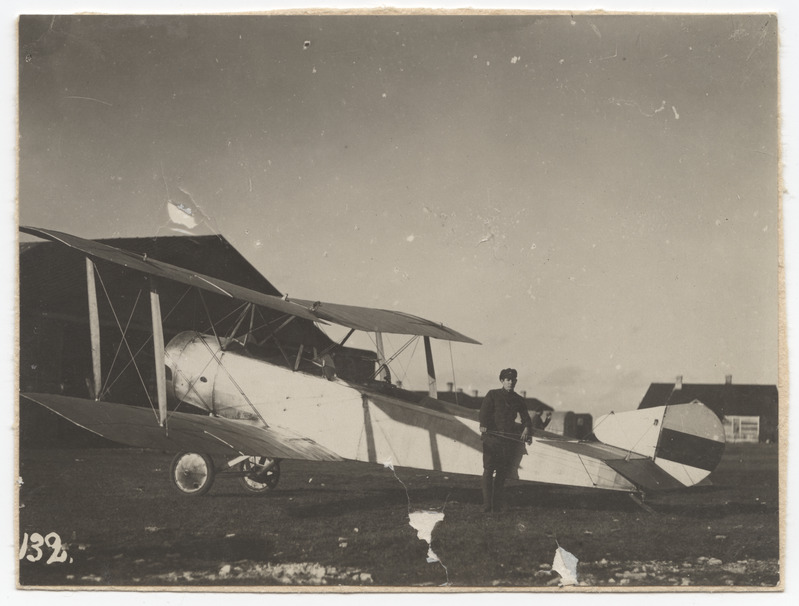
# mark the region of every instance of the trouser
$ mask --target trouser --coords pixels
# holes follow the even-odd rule
[[[483,511],[501,511],[504,505],[504,484],[508,475],[513,453],[514,442],[490,436],[483,441],[483,465],[484,469],[482,477]]]
[[[502,511],[504,504],[504,484],[507,474],[498,468],[497,470],[484,470],[482,478],[483,506],[483,510],[487,512],[492,511]]]

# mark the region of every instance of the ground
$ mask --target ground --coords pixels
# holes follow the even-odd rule
[[[236,478],[220,476],[207,496],[187,497],[177,493],[167,478],[172,454],[123,448],[71,449],[20,449],[20,586],[267,586],[292,585],[390,588],[400,586],[451,587],[556,588],[561,577],[550,569],[558,545],[576,556],[579,587],[642,587],[685,586],[774,588],[780,584],[779,551],[778,449],[776,445],[728,445],[719,468],[711,476],[714,486],[647,496],[648,512],[624,494],[516,483],[510,485],[506,512],[486,515],[481,512],[479,478],[365,464],[283,461],[279,487],[261,496],[246,493]],[[409,524],[409,510],[443,511],[445,519],[434,528],[431,546]],[[430,547],[441,561],[426,561]]]

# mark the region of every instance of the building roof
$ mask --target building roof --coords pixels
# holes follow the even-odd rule
[[[685,403],[697,400],[709,407],[721,418],[730,415],[741,415],[766,416],[776,419],[778,414],[778,393],[776,385],[731,384],[698,384],[652,383],[645,395],[638,408],[647,408],[672,404]]]

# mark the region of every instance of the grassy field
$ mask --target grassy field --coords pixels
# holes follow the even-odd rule
[[[20,449],[20,541],[28,536],[28,548],[20,555],[19,582],[25,586],[73,585],[78,586],[344,586],[352,589],[421,586],[544,588],[558,584],[559,575],[549,570],[558,544],[579,558],[578,581],[583,587],[774,587],[780,583],[779,550],[778,456],[777,445],[728,445],[723,461],[711,477],[715,485],[649,497],[650,513],[622,494],[513,483],[508,489],[509,507],[503,514],[482,514],[478,478],[354,463],[283,462],[279,487],[262,497],[245,493],[235,478],[220,476],[209,494],[198,498],[179,495],[167,481],[171,455],[130,449]],[[443,511],[445,519],[434,528],[432,547],[440,562],[427,562],[428,545],[409,524],[409,510]]]

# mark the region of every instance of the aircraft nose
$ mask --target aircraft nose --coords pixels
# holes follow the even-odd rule
[[[214,400],[213,393],[216,370],[220,362],[216,357],[219,352],[213,348],[217,345],[212,337],[205,336],[193,331],[188,331],[176,335],[165,348],[165,363],[167,367],[167,390],[169,395],[179,401],[184,401],[205,410],[212,410]]]
[[[180,362],[184,355],[184,350],[199,336],[196,332],[190,331],[178,333],[165,347],[165,371],[167,395],[181,400],[185,395],[180,385],[186,381],[181,381],[180,377],[184,375],[187,369],[180,369]]]

